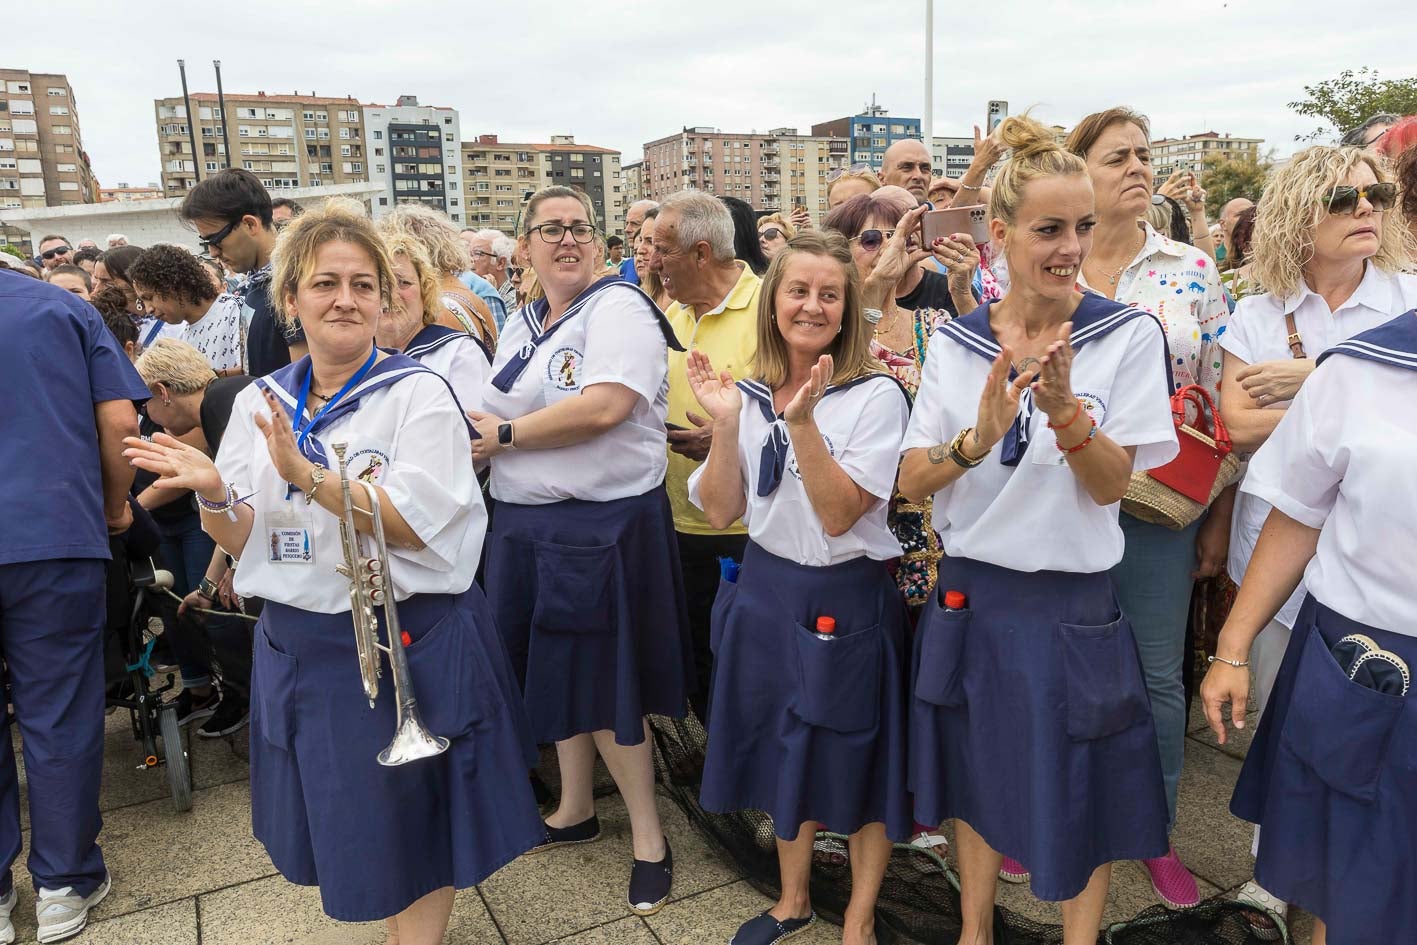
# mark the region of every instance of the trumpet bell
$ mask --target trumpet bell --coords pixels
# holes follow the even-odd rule
[[[449,747],[449,740],[444,737],[432,735],[415,715],[409,714],[400,718],[395,734],[388,746],[379,753],[377,759],[380,765],[392,767],[441,754]]]

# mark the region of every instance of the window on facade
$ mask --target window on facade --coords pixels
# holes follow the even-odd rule
[[[61,87],[51,87],[47,89],[47,95],[51,97],[56,97],[67,98],[67,90]]]
[[[53,125],[51,128],[51,133],[55,135],[70,135],[72,131],[71,127],[67,125]]]

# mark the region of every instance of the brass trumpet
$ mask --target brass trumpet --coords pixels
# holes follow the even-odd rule
[[[350,581],[350,602],[363,690],[372,709],[376,703],[382,666],[379,653],[387,654],[393,681],[397,713],[396,730],[391,743],[376,756],[380,765],[395,766],[440,754],[449,747],[449,739],[431,734],[420,719],[411,681],[388,560],[388,551],[382,524],[378,489],[371,483],[348,477],[345,459],[348,443],[331,444],[337,459],[343,505],[340,532],[345,561],[335,569]],[[353,504],[351,482],[364,486],[370,499],[373,539],[373,553],[366,556],[355,524],[355,512],[364,512]],[[384,606],[388,644],[380,643],[376,606]]]

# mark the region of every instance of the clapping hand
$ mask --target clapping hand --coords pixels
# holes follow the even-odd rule
[[[1037,378],[1032,385],[1036,404],[1056,426],[1066,425],[1076,414],[1078,400],[1071,387],[1070,370],[1073,354],[1070,339],[1072,324],[1070,320],[1059,327],[1056,338],[1050,345],[1040,361]]]
[[[214,463],[205,453],[163,432],[157,432],[150,441],[137,437],[125,437],[123,455],[136,467],[155,474],[160,477],[153,483],[154,487],[193,490],[214,501],[224,496],[225,487]]]
[[[290,415],[278,399],[270,390],[266,389],[263,394],[270,412],[269,418],[258,412],[255,416],[255,424],[265,436],[269,455],[276,470],[287,483],[308,485],[310,468],[314,465],[301,453],[293,431]]]
[[[965,450],[972,455],[981,455],[1000,441],[1011,426],[1018,413],[1021,395],[1035,377],[1032,371],[1023,372],[1011,382],[1008,377],[1013,358],[1013,351],[1005,345],[992,364],[981,395],[973,438],[975,442],[965,444]]]
[[[742,395],[729,372],[715,372],[709,358],[702,351],[694,350],[689,352],[687,360],[687,371],[689,383],[697,401],[713,423],[737,421],[742,405]],[[695,432],[691,431],[670,431],[675,432]]]
[[[810,422],[816,405],[824,395],[834,373],[833,359],[831,355],[822,355],[811,369],[809,379],[797,392],[783,410],[783,418],[790,426]]]

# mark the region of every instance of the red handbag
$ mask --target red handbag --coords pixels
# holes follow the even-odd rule
[[[1232,443],[1227,430],[1208,392],[1200,385],[1188,385],[1177,391],[1171,398],[1172,412],[1180,451],[1176,459],[1162,467],[1151,469],[1147,473],[1151,478],[1196,502],[1207,506],[1217,492],[1216,484],[1221,475],[1222,467],[1232,452]],[[1187,423],[1187,408],[1191,404],[1196,408],[1196,419],[1194,425]],[[1220,484],[1222,490],[1231,476],[1226,476],[1227,481]]]

